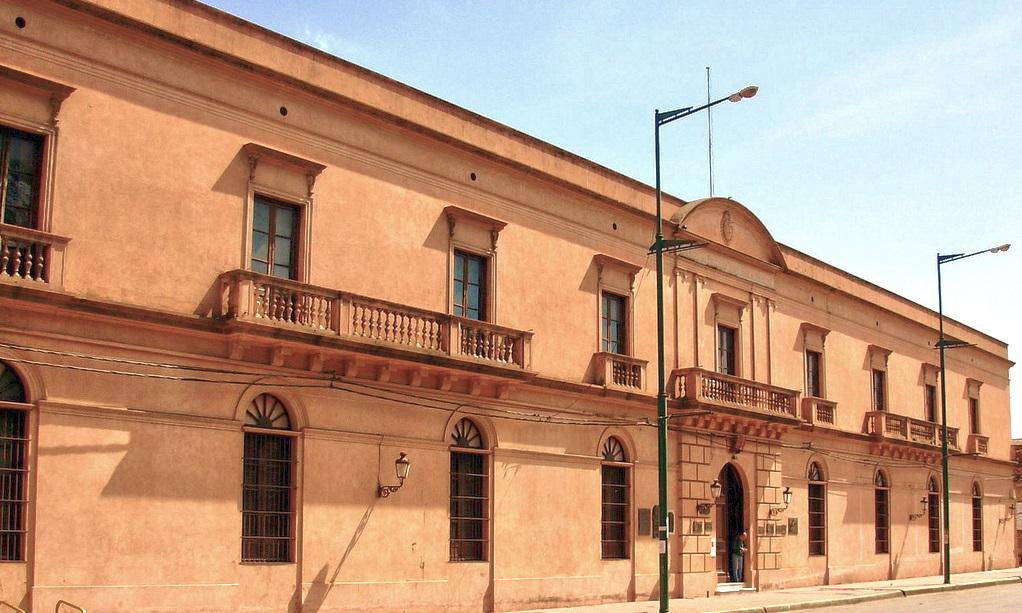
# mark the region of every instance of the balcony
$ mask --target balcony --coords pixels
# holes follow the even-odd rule
[[[64,251],[69,239],[37,230],[6,224],[0,224],[0,281],[43,286],[62,290]]]
[[[971,454],[980,455],[984,456],[988,454],[988,446],[989,438],[990,437],[978,434],[969,434],[967,441],[967,452]]]
[[[619,354],[606,352],[599,352],[594,354],[593,358],[595,379],[597,384],[613,389],[634,392],[642,392],[646,386],[646,371],[647,361]]]
[[[531,361],[531,332],[515,330],[493,324],[425,310],[242,270],[235,270],[220,275],[219,317],[315,334],[379,344],[421,353],[443,355],[506,368],[529,370]]]
[[[923,420],[881,411],[866,412],[866,433],[880,439],[922,444],[927,446],[936,447],[941,447],[941,427],[937,424]],[[948,427],[948,448],[959,451],[958,429]]]
[[[674,397],[682,399],[692,406],[707,406],[713,408],[731,409],[761,417],[781,418],[787,420],[799,420],[798,409],[799,392],[737,377],[718,373],[699,368],[688,368],[672,371],[672,393]]]
[[[837,403],[825,399],[814,397],[804,397],[801,401],[801,416],[803,421],[810,425],[829,427],[835,427]]]

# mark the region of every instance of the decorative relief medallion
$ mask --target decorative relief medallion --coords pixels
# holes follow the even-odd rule
[[[720,227],[723,240],[725,244],[729,245],[733,239],[734,229],[730,211],[724,211],[721,218]]]

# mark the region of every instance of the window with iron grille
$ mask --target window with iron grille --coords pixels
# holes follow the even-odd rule
[[[733,375],[737,374],[736,366],[735,329],[727,326],[718,325],[717,329],[718,337],[718,372],[724,374]]]
[[[246,431],[244,436],[242,528],[242,561],[255,563],[292,562],[294,553],[294,437],[287,435],[279,435],[261,431]],[[286,409],[278,399],[264,393],[253,400],[246,413],[246,425],[264,430],[291,430],[291,422]]]
[[[821,375],[821,367],[822,357],[821,353],[814,351],[806,351],[806,383],[807,385],[806,392],[808,396],[822,398],[823,394]]]
[[[609,437],[602,448],[603,464],[601,468],[602,475],[601,514],[601,558],[606,559],[629,559],[629,531],[628,520],[630,516],[629,467],[624,465],[628,461],[623,446],[617,438]]]
[[[809,556],[821,556],[826,554],[826,486],[824,482],[824,475],[821,468],[815,461],[809,464],[808,478],[810,482],[808,488],[808,518],[809,532],[808,536]]]
[[[481,452],[486,449],[484,439],[478,428],[471,420],[462,419],[456,425],[452,433],[450,503],[450,561],[485,561],[488,557],[489,523],[489,499],[488,456]]]
[[[300,207],[276,201],[257,195],[254,199],[252,239],[251,271],[286,279],[297,279],[298,273],[297,265],[298,233],[300,214]]]
[[[27,449],[27,413],[19,408],[0,408],[0,561],[23,561],[26,530],[27,509],[26,490],[28,472]],[[24,403],[26,399],[23,386],[15,373],[0,361],[0,402]]]
[[[937,419],[936,415],[937,411],[936,410],[937,404],[936,400],[937,394],[937,389],[935,385],[927,384],[925,386],[924,398],[926,417],[927,421],[936,423]]]
[[[875,477],[875,552],[878,554],[885,554],[889,553],[889,483],[885,474],[881,471],[877,471]]]
[[[928,483],[927,508],[928,520],[928,541],[930,553],[939,553],[941,549],[940,534],[940,522],[939,509],[940,502],[937,482],[935,478],[931,477]]]
[[[983,550],[983,533],[982,510],[982,496],[978,483],[974,483],[972,487],[972,537],[973,551],[980,552]]]
[[[453,299],[454,315],[476,320],[487,321],[487,269],[488,259],[482,256],[462,251],[455,251],[454,258],[454,294]]]
[[[42,161],[43,137],[0,125],[0,206],[3,223],[30,228],[37,228]]]
[[[627,301],[625,297],[607,292],[602,292],[602,313],[601,317],[602,329],[602,351],[620,354],[627,354],[626,339],[626,309]]]
[[[887,409],[886,396],[886,372],[879,369],[872,369],[873,411],[884,411]]]

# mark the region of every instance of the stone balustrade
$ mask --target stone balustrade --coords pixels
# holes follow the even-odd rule
[[[813,425],[834,426],[836,422],[836,416],[837,402],[815,397],[803,397],[801,403],[801,415],[803,420],[809,424]]]
[[[606,387],[625,391],[640,392],[646,389],[646,371],[647,361],[619,354],[607,352],[598,352],[593,355],[595,383]]]
[[[799,392],[737,377],[714,372],[699,368],[676,369],[672,374],[673,381],[671,387],[678,397],[693,403],[758,412],[767,415],[777,415],[799,420],[798,407]]]
[[[988,453],[988,449],[989,437],[981,434],[969,434],[967,442],[967,452],[973,454],[986,456]]]
[[[63,289],[63,269],[64,251],[69,239],[37,230],[6,224],[0,224],[0,279],[19,283],[23,282],[48,286],[55,289]]]
[[[531,362],[531,332],[520,331],[489,323],[426,310],[243,270],[234,270],[221,275],[218,317],[264,324],[319,334],[334,335],[420,351],[433,352],[502,366],[527,370]]]
[[[941,434],[942,430],[939,425],[928,421],[882,411],[866,412],[866,433],[878,438],[918,443],[934,447],[940,447],[942,443]],[[948,449],[959,450],[958,429],[948,427]]]

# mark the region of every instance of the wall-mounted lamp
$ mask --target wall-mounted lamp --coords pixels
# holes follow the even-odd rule
[[[911,513],[909,517],[910,520],[914,520],[919,518],[926,514],[928,507],[928,498],[925,496],[920,500],[921,508],[920,512],[916,513]]]
[[[784,505],[783,507],[773,507],[769,509],[769,516],[773,517],[782,513],[789,507],[792,499],[792,493],[789,487],[785,487],[782,493],[782,497]]]
[[[387,497],[401,488],[410,471],[410,460],[408,460],[406,453],[401,452],[395,462],[395,472],[399,482],[397,485],[380,485],[378,491],[378,497]]]
[[[1004,522],[1010,521],[1016,514],[1017,504],[1017,497],[1013,488],[1009,495],[1010,502],[1007,506],[1008,515],[1000,520]]]
[[[713,505],[716,504],[720,497],[722,492],[722,487],[718,480],[715,479],[710,485],[710,491],[712,502],[701,502],[697,503],[697,513],[705,515],[708,515]]]

